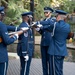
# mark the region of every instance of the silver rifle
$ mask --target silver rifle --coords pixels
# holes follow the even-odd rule
[[[8,33],[9,36],[12,35],[19,33],[22,31],[25,32],[29,29],[28,27],[24,27],[22,28],[20,29],[22,30],[13,32]]]

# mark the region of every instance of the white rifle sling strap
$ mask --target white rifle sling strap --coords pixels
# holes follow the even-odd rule
[[[51,35],[53,38],[54,34],[56,26],[56,21],[54,24],[53,33],[52,31]]]
[[[17,26],[15,29],[15,33],[17,30]]]

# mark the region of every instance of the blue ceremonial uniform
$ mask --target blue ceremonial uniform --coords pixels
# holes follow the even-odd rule
[[[19,40],[17,48],[17,53],[20,57],[20,61],[21,67],[20,75],[29,75],[30,65],[31,62],[34,49],[34,45],[33,47],[34,43],[33,40],[34,42],[32,31],[31,27],[28,31],[19,36],[18,42]],[[21,28],[22,27],[29,27],[28,23],[24,22],[22,22],[19,27]],[[24,56],[26,56],[28,53],[29,59],[26,63]],[[27,16],[28,15],[29,17],[30,13],[31,12],[26,12],[28,13],[23,13],[22,16]],[[27,65],[26,66],[26,64],[27,64]]]
[[[42,29],[40,29],[39,33],[42,35],[41,40],[41,53],[42,61],[43,75],[50,75],[50,73],[49,68],[50,70],[49,65],[49,56],[48,52],[49,46],[51,42],[51,33],[46,30]],[[53,12],[53,9],[49,7],[45,7],[44,9],[44,13]],[[53,20],[54,21],[52,17],[47,17],[49,18],[44,19],[44,21],[51,20]]]
[[[49,46],[51,42],[51,33],[46,30],[42,29],[40,29],[39,33],[42,35],[41,40],[41,51],[42,63],[43,71],[43,75],[48,75],[48,74],[49,66],[48,68],[49,64],[49,56],[48,52]],[[52,20],[52,18],[47,19],[50,20]],[[47,21],[47,20],[46,19],[46,21]],[[49,73],[50,75],[50,72]]]
[[[34,48],[34,37],[32,28],[30,28],[28,32],[28,48],[29,60],[27,62],[26,75],[29,75],[30,67],[31,61],[33,56]],[[32,20],[33,16],[32,17],[32,12],[30,12],[30,15],[28,15],[30,19],[29,21],[31,22],[28,22],[30,26],[32,24]]]
[[[18,47],[17,48],[17,52],[19,56],[24,56],[28,53],[27,50],[28,37],[28,32],[25,33],[20,35],[18,41],[19,39]],[[22,22],[19,27],[21,28],[22,27],[28,27],[28,25],[24,22]],[[25,49],[25,47],[26,47],[26,48]]]
[[[27,32],[25,33],[24,33],[19,36],[17,49],[17,54],[18,54],[20,58],[20,62],[21,68],[20,75],[24,75],[25,67],[26,65],[24,64],[26,64],[24,56],[26,56],[27,53],[28,55],[28,48],[27,50],[28,46],[28,32]],[[27,23],[23,22],[22,22],[19,27],[21,28],[22,27],[28,27]]]
[[[34,41],[32,29],[29,29],[28,34],[29,32],[28,37],[28,48],[29,60],[27,62],[26,75],[29,75],[30,66],[33,54],[34,50],[34,42],[32,41]]]
[[[18,38],[19,42],[17,48],[17,52],[20,57],[21,67],[22,67],[21,74],[19,75],[24,75],[25,65],[25,59],[24,57],[27,53],[29,56],[29,61],[28,59],[27,64],[26,75],[29,75],[29,70],[32,57],[34,49],[32,48],[34,48],[33,45],[33,38],[32,29],[29,29],[27,32],[19,36],[19,40]],[[24,22],[23,21],[19,27],[28,27],[28,25]]]
[[[7,30],[10,31],[19,31],[21,29],[19,27],[11,26],[7,25]]]
[[[42,29],[41,28],[39,32],[42,36],[41,41],[41,46],[49,46],[51,38],[51,33],[46,30]],[[47,19],[50,20],[51,20],[51,18]],[[47,21],[45,18],[44,22],[46,20]]]
[[[8,34],[7,27],[4,23],[0,22],[0,74],[2,75],[6,75],[6,72],[8,64],[8,58],[7,49],[7,45],[11,44],[12,43],[16,40],[17,40],[16,36],[12,37],[11,39]],[[4,68],[5,70],[6,71],[3,70]],[[2,65],[3,65],[3,66],[2,67]]]
[[[52,39],[48,50],[50,65],[50,74],[53,75],[63,75],[63,63],[64,57],[68,54],[66,46],[66,39],[70,31],[70,25],[68,24],[63,20],[59,20],[59,21],[55,23],[50,20],[46,21],[47,22],[43,21],[39,22],[43,25],[43,28],[49,30],[47,31],[53,32],[53,34]],[[57,12],[59,16],[60,14],[65,15],[66,15],[66,12],[65,12],[61,10],[56,10],[56,14]]]
[[[54,36],[53,36],[51,41],[52,41],[52,43],[50,43],[50,50],[48,52],[50,55],[61,55],[61,56],[66,56],[67,55],[67,50],[66,50],[67,48],[66,48],[66,39],[70,31],[70,25],[69,24],[65,23],[65,21],[61,20],[57,22],[56,25],[55,25],[56,27],[55,27]],[[47,28],[47,30],[51,32],[53,31],[54,25],[50,25],[55,23],[51,23],[51,24],[49,22],[50,26],[45,26],[43,27],[45,29]],[[44,25],[44,23],[41,22],[39,22]],[[55,45],[54,45],[54,42],[55,42]],[[60,47],[62,50],[60,50]],[[60,31],[62,31],[60,32]],[[53,47],[53,46],[55,46]],[[53,48],[51,49],[51,48]],[[58,31],[58,32],[57,32]],[[62,32],[62,33],[61,33]],[[59,37],[58,36],[59,36]],[[61,42],[61,43],[60,43]],[[52,43],[53,43],[53,44]],[[62,47],[62,48],[61,48]]]

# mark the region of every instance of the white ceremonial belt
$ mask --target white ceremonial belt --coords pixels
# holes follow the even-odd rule
[[[21,52],[23,53],[27,53],[26,50],[25,52]]]
[[[28,41],[28,43],[33,43],[33,41]]]

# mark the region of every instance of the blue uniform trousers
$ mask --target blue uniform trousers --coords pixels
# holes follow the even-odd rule
[[[20,61],[21,65],[20,75],[29,75],[30,67],[31,62],[32,58],[32,56],[29,56],[29,60],[28,60],[26,65],[25,58],[23,57],[24,56],[20,57]],[[25,68],[26,66],[26,69]],[[26,74],[25,72],[26,71]]]
[[[0,61],[0,75],[6,75],[7,72],[8,62],[3,62],[1,63]]]
[[[50,71],[48,74],[49,68],[50,70],[49,65],[49,57],[48,50],[49,46],[41,46],[41,52],[42,62],[43,74],[44,75],[50,75]]]
[[[64,56],[58,56],[56,55],[52,56],[54,55],[49,55],[50,68],[50,75],[63,75],[63,66]]]

